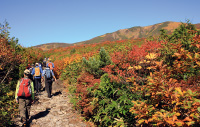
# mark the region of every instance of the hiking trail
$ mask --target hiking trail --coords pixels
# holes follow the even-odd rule
[[[46,91],[42,91],[39,95],[35,96],[35,101],[32,105],[31,108],[30,117],[31,115],[30,122],[30,127],[86,127],[87,125],[86,123],[82,121],[80,115],[71,107],[73,106],[70,102],[69,94],[68,94],[64,88],[62,81],[58,79],[57,81],[53,83],[52,88],[52,97],[50,98],[47,97],[47,93]],[[16,120],[16,125],[20,126],[20,122],[19,121],[17,122]],[[43,88],[44,86],[44,81],[42,84]]]

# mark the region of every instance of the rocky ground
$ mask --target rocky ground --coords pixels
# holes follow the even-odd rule
[[[30,125],[27,126],[34,127],[87,127],[88,125],[84,122],[83,121],[76,111],[72,108],[72,104],[68,101],[70,100],[69,97],[68,93],[65,91],[61,81],[59,80],[57,80],[57,81],[53,83],[53,96],[50,98],[47,97],[47,93],[46,91],[42,91],[41,94],[40,94],[36,96],[36,100],[32,106],[30,115],[31,115],[30,121]],[[21,126],[19,120],[16,120],[16,126]]]

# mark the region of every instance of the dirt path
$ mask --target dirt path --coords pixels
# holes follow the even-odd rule
[[[53,92],[52,90],[53,96],[50,98],[47,97],[47,93],[46,91],[42,91],[41,94],[36,96],[36,100],[34,104],[32,105],[31,110],[31,114],[30,112],[31,117],[30,122],[30,127],[84,127],[88,126],[83,122],[78,114],[72,107],[72,104],[69,103],[69,99],[70,100],[67,93],[64,89],[61,81],[59,80],[58,80],[54,83],[53,84]]]

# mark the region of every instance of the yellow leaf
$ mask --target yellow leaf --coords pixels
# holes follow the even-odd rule
[[[179,113],[174,114],[177,116],[178,116],[182,115]]]
[[[191,121],[186,123],[188,124],[186,125],[190,126],[196,123],[194,122],[196,121]]]
[[[148,58],[146,59],[151,59],[151,60],[156,58],[157,56],[158,55],[154,53],[150,53],[144,57]]]
[[[136,70],[140,70],[142,68],[139,64],[138,66],[134,66],[134,67]]]
[[[153,68],[151,67],[147,67],[147,69],[151,70]]]
[[[132,69],[134,68],[130,66],[129,65],[128,70]]]
[[[137,102],[135,101],[133,101],[131,102],[137,105]]]
[[[142,119],[137,122],[140,124],[144,122],[146,120]]]
[[[176,101],[172,101],[172,104],[176,103]]]
[[[148,63],[150,63],[150,61],[145,62]]]
[[[152,73],[151,71],[150,74],[151,78],[153,74]]]
[[[191,59],[193,59],[191,55],[189,54],[185,54]]]
[[[140,61],[139,64],[142,64],[144,62]]]
[[[183,92],[181,91],[181,87],[176,87],[178,88],[174,88],[178,91],[179,94],[183,96]]]
[[[195,59],[198,59],[199,58],[199,54],[197,53],[195,53]]]
[[[179,126],[183,126],[184,123],[181,121],[177,121],[179,122],[174,122]]]

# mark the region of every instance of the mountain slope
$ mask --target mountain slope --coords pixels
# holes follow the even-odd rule
[[[172,33],[174,29],[175,29],[182,23],[180,22],[172,22],[168,21],[168,22],[159,23],[154,25],[142,27],[138,26],[126,29],[122,29],[112,33],[108,33],[101,36],[96,37],[89,40],[76,43],[77,44],[86,44],[97,43],[107,41],[113,41],[118,40],[131,39],[144,38],[152,36],[158,36],[160,34],[160,30],[162,29],[166,29],[169,33]],[[200,25],[198,24],[194,25],[198,28]]]
[[[33,47],[38,48],[39,48],[43,50],[44,51],[51,49],[60,48],[61,47],[65,47],[73,45],[74,44],[62,43],[58,43],[54,42],[56,43],[51,43],[43,44],[35,46]]]
[[[64,47],[75,45],[87,44],[98,43],[108,41],[123,40],[127,39],[131,39],[146,38],[152,36],[159,36],[161,28],[166,30],[170,33],[172,33],[174,29],[176,29],[182,23],[180,22],[174,22],[168,21],[166,22],[160,23],[148,26],[143,27],[139,26],[134,27],[126,29],[121,29],[117,31],[110,33],[105,34],[100,36],[95,37],[89,40],[84,41],[75,43],[74,44],[60,43],[51,43],[35,46],[36,47],[40,48],[44,50],[48,50],[53,48]],[[195,24],[196,28],[199,29],[200,29],[200,24]]]

